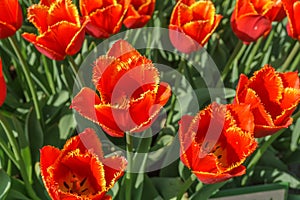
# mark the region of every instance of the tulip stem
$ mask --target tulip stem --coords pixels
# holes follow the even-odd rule
[[[71,66],[71,69],[74,75],[74,83],[76,83],[78,88],[82,88],[83,86],[80,80],[78,72],[79,68],[75,62],[72,56],[68,56],[68,59]]]
[[[52,94],[55,94],[55,87],[52,75],[50,72],[46,57],[44,55],[40,55],[42,56],[42,60],[44,65],[45,72],[47,80],[49,83],[49,84],[51,91]]]
[[[19,166],[19,168],[24,184],[29,196],[34,200],[39,200],[39,198],[34,191],[31,184],[29,180],[29,176],[28,176],[26,168],[25,163],[21,155],[19,147],[15,137],[11,129],[8,128],[8,123],[0,114],[0,123],[3,129],[7,136],[8,140],[10,143],[12,147],[12,150],[14,154],[15,159],[15,162],[17,162]],[[14,160],[12,160],[13,161],[14,163]]]
[[[250,172],[251,172],[262,156],[271,144],[285,131],[285,129],[281,129],[276,133],[274,134],[265,141],[256,152],[252,159],[251,160],[247,167],[247,176],[244,176],[241,183],[242,186],[245,186],[248,180]],[[300,116],[300,111],[293,115],[294,120],[297,120]]]
[[[263,40],[263,37],[260,37],[257,41],[250,53],[250,54],[246,62],[244,72],[245,74],[249,74],[251,70],[251,64],[253,61],[254,57],[255,57],[260,46]]]
[[[44,124],[43,122],[41,110],[38,99],[37,94],[36,88],[34,87],[33,83],[28,66],[25,60],[20,51],[20,49],[17,44],[17,42],[14,36],[10,37],[8,39],[16,54],[20,62],[20,65],[22,69],[26,80],[31,94],[35,110],[37,118],[42,126],[42,128]]]
[[[125,195],[125,199],[127,200],[131,200],[132,184],[132,173],[131,173],[133,158],[132,160],[133,148],[133,142],[131,134],[128,132],[129,133],[125,133],[126,137],[126,141],[127,159],[127,169],[125,177],[125,188],[126,186]]]
[[[192,173],[191,175],[184,183],[181,187],[181,189],[178,194],[176,199],[179,200],[181,200],[183,195],[184,195],[184,194],[191,186],[195,181],[196,180],[196,176]]]
[[[296,54],[299,53],[300,43],[300,42],[297,41],[290,53],[289,55],[282,66],[280,70],[280,71],[284,72],[289,66],[290,64],[293,60]]]
[[[222,80],[224,81],[228,74],[232,68],[232,63],[233,65],[234,61],[239,59],[245,50],[247,46],[243,44],[243,43],[240,39],[236,45],[235,50],[234,48],[233,52],[227,62],[223,70],[222,75]]]

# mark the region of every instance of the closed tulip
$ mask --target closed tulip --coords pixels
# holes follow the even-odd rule
[[[217,27],[221,20],[223,16],[215,14],[215,9],[214,4],[210,1],[205,1],[201,0],[196,2],[191,3],[191,1],[178,1],[173,10],[170,21],[169,28],[170,29],[169,33],[170,39],[174,47],[180,51],[184,53],[189,53],[198,50],[200,47],[205,45],[210,37]],[[188,2],[192,4],[184,4]]]
[[[1,12],[0,13],[0,39],[3,39],[11,36],[15,34],[15,33],[22,25],[23,19],[22,10],[18,0],[1,0],[0,3]]]
[[[123,23],[128,28],[138,28],[142,27],[150,20],[155,8],[155,4],[156,0],[131,0],[131,2],[130,4]]]
[[[231,25],[232,29],[236,36],[246,44],[257,41],[261,36],[267,36],[271,30],[272,26],[272,21],[278,21],[282,20],[285,16],[282,10],[282,5],[281,1],[273,0],[237,0],[234,10],[231,17]]]
[[[287,31],[289,36],[300,41],[300,24],[299,20],[300,12],[300,1],[294,0],[282,0],[286,13],[288,18]]]
[[[87,26],[87,32],[94,37],[99,38],[106,38],[113,34],[114,34],[120,31],[122,24],[130,2],[130,0],[80,0],[80,10],[82,15],[90,18],[91,22]]]

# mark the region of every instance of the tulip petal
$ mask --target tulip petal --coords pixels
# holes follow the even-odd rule
[[[4,78],[2,70],[2,60],[0,57],[0,92],[1,90],[0,95],[0,107],[5,101],[7,92],[5,79]]]
[[[100,160],[104,158],[102,149],[102,145],[99,139],[99,138],[94,130],[90,128],[88,128],[78,135],[80,139],[77,140],[80,140],[77,147],[72,147],[73,149],[78,148],[83,152],[87,150],[91,153],[97,156]]]
[[[114,43],[110,49],[108,50],[107,55],[113,57],[118,58],[130,52],[135,52],[136,57],[141,55],[126,41],[121,39]]]
[[[210,173],[195,171],[192,172],[198,177],[198,178],[202,183],[207,184],[212,184],[225,181],[231,178],[238,176],[240,176],[246,173],[246,169],[245,167],[241,165],[233,169],[229,172],[220,174]]]
[[[106,158],[103,160],[105,175],[106,183],[106,187],[111,188],[115,183],[124,173],[127,163],[126,159],[122,157],[113,156],[111,157]]]
[[[233,104],[227,107],[227,109],[229,109],[231,114],[236,122],[237,126],[241,128],[244,131],[248,132],[253,133],[254,129],[254,117],[250,109],[252,107],[248,104]]]
[[[210,25],[212,25],[214,20],[215,14],[215,9],[214,4],[210,1],[197,1],[197,2],[191,5],[190,8],[192,11],[194,20],[195,19],[205,19],[209,22],[211,22]]]
[[[199,49],[201,46],[200,44],[188,35],[184,33],[184,31],[179,27],[175,25],[170,24],[169,27],[169,36],[172,44],[175,48],[184,53],[190,53]]]
[[[47,169],[52,165],[53,165],[59,156],[60,154],[60,150],[54,147],[50,146],[44,146],[40,151],[40,163],[41,175],[46,179],[48,178],[49,174]]]
[[[1,12],[0,13],[0,39],[3,39],[13,35],[22,25],[23,21],[22,9],[18,1],[19,0],[2,0],[0,3]]]
[[[116,5],[110,5],[103,9],[99,9],[92,13],[90,15],[91,22],[87,27],[88,32],[93,36],[97,38],[104,38],[109,37],[110,34],[113,34],[118,32],[121,28],[122,23],[121,23],[124,16],[124,11],[122,5],[118,4]]]
[[[24,39],[31,43],[35,45],[35,46],[38,50],[39,51],[43,54],[52,59],[57,60],[63,60],[65,56],[63,52],[61,52],[61,49],[57,49],[59,50],[58,52],[43,45],[38,42],[38,37],[36,35],[29,33],[23,33],[22,36]],[[54,46],[53,42],[52,45]],[[56,44],[55,44],[56,46],[58,45]]]
[[[283,83],[283,87],[300,88],[300,80],[298,76],[298,72],[286,72],[284,73],[279,73],[279,75]]]
[[[95,106],[97,118],[97,121],[100,125],[107,133],[113,137],[123,137],[124,135],[124,131],[129,131],[128,129],[135,126],[130,116],[129,115],[129,111],[125,109],[116,108],[109,105],[101,105],[101,104]]]
[[[101,103],[101,101],[97,94],[92,90],[90,88],[86,88],[84,87],[74,98],[71,105],[71,108],[74,109],[83,116],[88,119],[94,122],[94,123],[98,123],[98,119],[96,114],[95,105],[97,105]]]
[[[47,20],[48,24],[48,26],[50,26],[54,25],[59,22],[64,21],[80,26],[79,15],[79,14],[75,5],[76,4],[73,4],[71,0],[62,0],[60,1],[56,1],[52,4],[50,5],[49,12]]]
[[[231,25],[233,30],[238,37],[243,41],[247,43],[257,41],[259,37],[267,35],[270,31],[272,27],[271,22],[270,20],[263,16],[259,15],[253,15],[255,14],[251,15],[248,15],[241,17],[238,19],[232,18],[231,21]]]
[[[49,7],[45,6],[46,5],[34,4],[28,8],[27,19],[38,29],[39,33],[44,33],[48,28],[48,15]]]

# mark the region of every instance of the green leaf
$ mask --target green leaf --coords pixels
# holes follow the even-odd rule
[[[26,136],[29,138],[30,147],[31,151],[32,158],[34,162],[38,161],[39,159],[39,150],[43,145],[44,139],[43,130],[39,122],[36,117],[36,112],[32,109],[28,114],[26,118],[25,131]]]
[[[9,176],[7,174],[3,169],[0,169],[0,181],[1,179],[0,188],[0,199],[5,199],[6,196],[11,187],[11,180]]]
[[[296,123],[293,129],[292,135],[291,138],[291,142],[290,147],[291,151],[295,151],[298,148],[300,139],[300,118],[299,118]]]
[[[177,193],[177,191],[180,191],[181,186],[182,188],[183,182],[179,179],[181,178],[167,178],[155,177],[151,179],[151,180],[156,189],[163,198],[164,199],[171,199],[176,197]]]

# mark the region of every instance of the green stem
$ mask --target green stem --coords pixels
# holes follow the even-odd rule
[[[268,140],[263,143],[256,152],[254,156],[252,158],[250,162],[247,167],[247,173],[248,175],[243,177],[241,184],[243,186],[245,186],[248,180],[249,176],[248,176],[253,169],[256,165],[262,156],[269,147],[285,130],[286,129],[281,129],[276,133],[272,135],[272,136],[268,138]],[[297,120],[300,116],[300,111],[293,115],[294,120]]]
[[[41,110],[38,99],[37,94],[36,88],[34,87],[31,75],[27,64],[25,61],[24,57],[23,57],[19,47],[18,48],[17,41],[14,36],[10,37],[8,39],[16,54],[20,62],[20,65],[22,69],[27,83],[31,94],[35,110],[37,118],[42,126],[43,128],[43,121],[42,117]]]
[[[133,142],[131,134],[129,132],[124,134],[126,134],[126,141],[127,159],[127,169],[125,177],[125,185],[126,189],[125,196],[125,200],[131,200],[132,184],[132,174],[131,172],[133,159],[132,153],[133,155]]]
[[[254,57],[255,57],[260,46],[262,42],[263,38],[264,37],[260,37],[256,43],[251,51],[249,56],[246,62],[244,73],[247,74],[249,74],[251,70],[251,64],[253,61]]]
[[[232,65],[235,60],[239,59],[242,54],[245,50],[247,46],[243,44],[241,40],[239,40],[235,47],[235,50],[234,48],[233,52],[227,62],[223,70],[222,75],[222,80],[226,80],[225,79],[229,72],[232,68]]]
[[[290,71],[294,71],[298,66],[299,68],[300,62],[300,55],[299,53],[293,62],[291,66]]]
[[[6,144],[2,137],[0,137],[0,146],[3,150],[5,154],[9,157],[10,161],[11,159],[12,161],[19,170],[20,168],[19,164],[15,158],[13,153]]]
[[[72,56],[68,56],[68,58],[71,68],[72,71],[74,76],[74,83],[76,83],[78,88],[82,88],[83,87],[83,83],[82,85],[78,72],[79,68],[75,62]]]
[[[183,195],[184,195],[184,194],[191,186],[195,181],[196,180],[196,176],[192,173],[190,177],[185,181],[178,194],[176,199],[179,200],[181,200]]]
[[[14,136],[12,130],[8,128],[8,124],[5,119],[1,116],[0,117],[0,124],[2,125],[3,129],[6,134],[9,141],[12,147],[12,148],[16,161],[19,165],[20,172],[26,189],[29,196],[34,200],[39,200],[39,197],[38,197],[33,189],[29,179],[29,177],[27,173],[25,163],[21,155],[19,147],[15,137]]]
[[[46,58],[43,54],[42,56],[42,59],[44,66],[45,71],[47,80],[49,84],[52,94],[55,94],[55,86],[52,75],[49,69],[48,63]]]
[[[293,60],[296,54],[299,53],[300,43],[300,42],[297,41],[289,55],[282,66],[280,70],[281,71],[283,72],[284,71],[288,68],[290,64]]]

